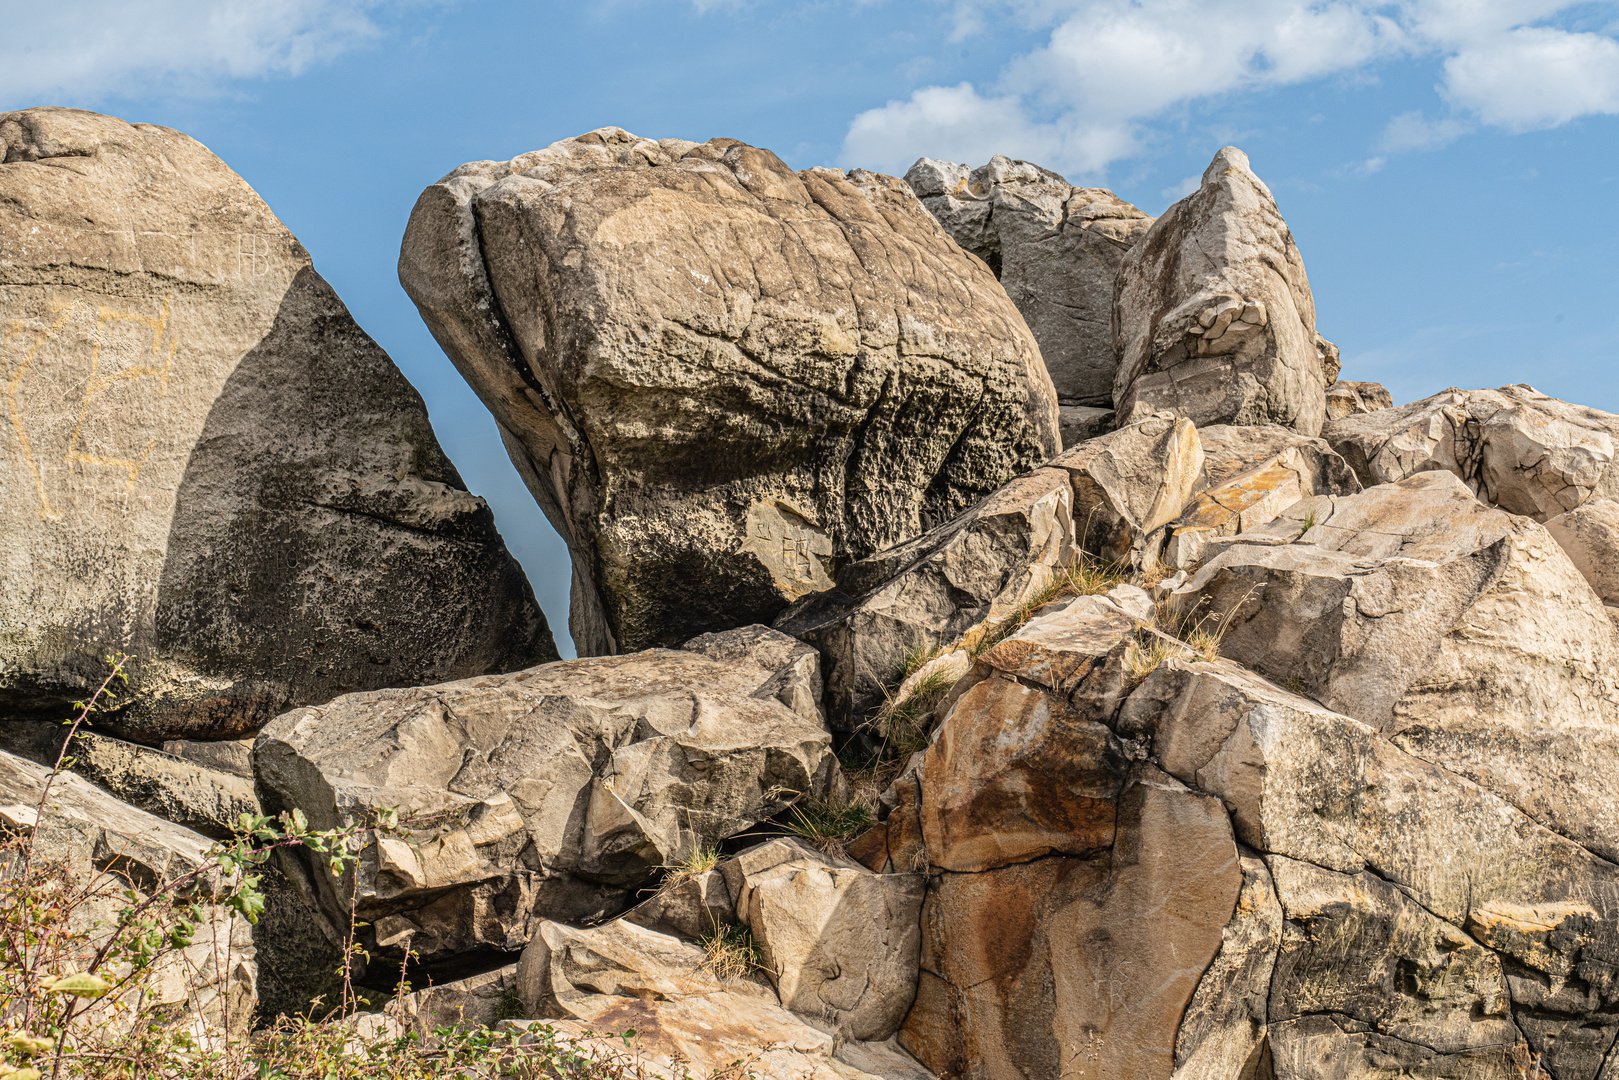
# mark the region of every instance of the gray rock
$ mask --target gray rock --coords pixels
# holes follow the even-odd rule
[[[1443,468],[1461,478],[1480,499],[1509,512],[1544,521],[1578,507],[1590,498],[1619,498],[1619,469],[1614,468],[1615,443],[1619,438],[1619,416],[1551,398],[1522,383],[1493,390],[1449,390],[1410,405],[1332,421],[1322,434],[1356,471],[1365,486],[1394,482],[1419,472]]]
[[[754,697],[777,700],[802,718],[822,723],[821,701],[823,693],[819,654],[815,649],[771,628],[755,625],[701,635],[682,644],[681,649],[708,657],[740,672],[748,672],[745,679],[758,679]]]
[[[1064,450],[1071,449],[1083,442],[1106,434],[1114,429],[1115,413],[1113,409],[1065,405],[1059,407],[1059,429],[1061,445]]]
[[[877,874],[852,861],[827,855],[796,839],[771,840],[721,865],[741,922],[749,926],[783,1006],[796,1013],[831,1024],[843,1037],[859,1040],[884,1040],[896,1034],[914,999],[920,946],[919,917],[926,879],[920,874]]]
[[[1619,857],[1619,639],[1599,599],[1542,525],[1480,504],[1453,475],[1429,471],[1349,497],[1319,497],[1300,503],[1270,524],[1232,541],[1170,598],[1177,609],[1222,627],[1221,653],[1377,729],[1414,754],[1476,781],[1541,823],[1609,858]]]
[[[427,962],[445,961],[475,948],[519,949],[539,918],[582,920],[622,911],[661,866],[672,865],[780,811],[801,797],[825,797],[837,766],[825,727],[755,693],[774,674],[749,661],[731,666],[687,651],[653,650],[628,656],[564,661],[520,672],[428,687],[353,695],[281,716],[261,733],[253,751],[259,790],[267,812],[300,807],[316,828],[335,828],[392,806],[413,825],[409,837],[381,837],[340,883],[319,869],[311,874],[321,910],[333,925],[346,925],[350,888],[376,945],[397,950],[406,942]]]
[[[1108,561],[1128,561],[1137,566],[1147,565],[1157,556],[1158,530],[1175,520],[1202,480],[1204,455],[1199,436],[1190,421],[1155,415],[1064,451],[1048,467],[1069,472],[1074,491],[1073,516],[1083,549]]]
[[[853,731],[878,707],[898,679],[904,658],[917,650],[972,648],[980,638],[1044,590],[1075,557],[1071,483],[1064,469],[1044,468],[1018,478],[958,518],[910,542],[847,567],[840,576],[839,589],[806,598],[785,611],[775,625],[818,649],[826,662],[828,721],[835,730]]]
[[[1201,188],[1167,210],[1123,260],[1116,282],[1113,334],[1120,361],[1113,392],[1121,424],[1160,409],[1170,409],[1198,424],[1280,424],[1314,437],[1322,431],[1327,386],[1337,378],[1336,349],[1316,334],[1314,306],[1302,259],[1271,194],[1239,149],[1228,147],[1220,150],[1203,175]]]
[[[162,746],[164,752],[217,771],[248,778],[252,778],[251,755],[252,739],[212,741],[176,740],[165,741]]]
[[[1392,397],[1387,389],[1377,382],[1343,380],[1339,379],[1328,387],[1326,401],[1327,420],[1336,420],[1359,414],[1369,413],[1393,407]]]
[[[184,759],[174,754],[81,729],[67,748],[67,766],[123,802],[216,839],[226,839],[242,814],[258,814],[259,808],[251,778]],[[50,722],[0,721],[0,747],[48,767],[56,763],[69,728]]]
[[[1075,188],[1057,173],[997,154],[978,169],[922,157],[906,174],[905,180],[958,244],[990,266],[1032,330],[1061,402],[1070,405],[1111,407],[1117,362],[1111,339],[1111,317],[1115,276],[1126,252],[1141,240],[1154,219],[1104,188]]]
[[[120,710],[102,713],[100,729],[140,740],[240,737],[287,709],[353,691],[510,670],[557,656],[549,631],[483,500],[469,494],[435,439],[421,398],[312,268],[308,253],[251,189],[207,149],[179,132],[67,108],[0,113],[0,320],[8,374],[5,463],[0,468],[0,612],[0,716],[62,720],[103,681],[112,651],[132,655]]]
[[[697,874],[680,874],[672,881],[666,881],[653,896],[642,902],[623,916],[625,921],[662,933],[698,940],[737,924],[737,913],[727,884],[718,869]]]
[[[570,624],[581,655],[672,645],[699,633],[772,618],[793,599],[830,586],[838,566],[912,539],[1058,451],[1056,396],[1021,316],[987,269],[961,251],[900,180],[858,170],[790,170],[769,151],[731,140],[657,142],[605,127],[505,162],[471,162],[424,191],[413,212],[401,250],[400,279],[442,346],[494,414],[519,471],[573,552],[575,592]]]

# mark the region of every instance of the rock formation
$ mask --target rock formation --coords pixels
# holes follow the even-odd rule
[[[627,656],[564,661],[512,674],[418,688],[351,695],[281,716],[259,735],[252,757],[266,812],[300,809],[317,829],[351,825],[373,812],[397,808],[412,831],[409,838],[380,837],[341,883],[314,863],[304,872],[330,926],[346,926],[349,890],[355,890],[360,917],[375,924],[367,936],[381,949],[409,947],[430,965],[479,949],[520,950],[540,918],[583,920],[621,912],[658,871],[780,812],[799,799],[827,796],[836,765],[820,716],[797,716],[778,700],[779,679],[751,657],[778,658],[802,647],[784,638],[785,650],[762,649],[726,664],[686,650],[653,650]]]
[[[105,678],[108,653],[130,653],[130,680],[119,711],[101,715],[97,727],[152,742],[181,737],[225,738],[250,733],[283,710],[353,691],[507,671],[557,656],[521,570],[503,546],[486,503],[469,494],[434,438],[422,400],[314,270],[307,252],[245,183],[205,148],[179,132],[69,109],[41,108],[0,115],[0,624],[0,715],[60,721]]]
[[[989,265],[1031,328],[1062,405],[1111,408],[1117,363],[1111,331],[1114,280],[1124,255],[1146,232],[1154,219],[1105,189],[1072,187],[1060,174],[997,154],[979,168],[922,157],[906,174],[905,180],[959,245]]]
[[[582,656],[676,644],[698,633],[771,619],[793,599],[829,586],[839,566],[902,542],[945,520],[1059,450],[1055,396],[1032,336],[988,268],[964,255],[900,180],[859,170],[790,170],[771,152],[729,139],[655,141],[607,127],[507,161],[465,164],[422,193],[400,251],[400,279],[443,348],[495,415],[517,468],[574,554],[574,598],[569,625]]]
[[[1326,415],[1326,391],[1338,374],[1337,350],[1316,333],[1314,303],[1300,254],[1268,188],[1252,171],[1245,153],[1229,146],[1219,152],[1203,175],[1201,188],[1169,208],[1125,258],[1117,273],[1112,335],[1120,358],[1112,395],[1122,424],[1159,409],[1170,409],[1198,424],[1280,424],[1310,436],[1319,435]]]

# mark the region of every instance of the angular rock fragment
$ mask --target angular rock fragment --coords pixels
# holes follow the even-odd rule
[[[1449,472],[1426,472],[1349,497],[1319,497],[1300,503],[1268,525],[1233,540],[1171,597],[1178,609],[1221,627],[1221,652],[1381,731],[1414,754],[1474,780],[1535,819],[1608,858],[1619,857],[1619,639],[1599,599],[1544,528],[1531,520],[1485,507]]]
[[[523,667],[558,655],[522,571],[503,545],[486,502],[470,494],[435,439],[421,398],[312,267],[309,254],[252,190],[209,150],[179,132],[71,109],[39,108],[0,114],[0,358],[9,409],[0,423],[0,609],[0,715],[61,721],[105,679],[108,653],[131,655],[120,705],[97,718],[100,730],[149,742],[248,735],[282,711],[353,691],[444,680]]]
[[[659,866],[674,864],[806,797],[825,797],[836,767],[824,726],[793,713],[756,684],[776,677],[750,661],[732,666],[685,651],[655,650],[629,656],[560,662],[505,676],[344,697],[327,706],[289,712],[263,731],[254,749],[255,769],[267,812],[299,807],[317,829],[353,823],[382,808],[395,807],[413,826],[411,837],[382,837],[340,883],[317,867],[312,876],[326,920],[346,926],[348,889],[356,890],[359,918],[376,924],[367,933],[400,949],[405,941],[429,964],[480,947],[520,949],[539,917],[582,919],[619,911]]]
[[[1619,471],[1613,467],[1616,440],[1619,436],[1619,416],[1551,398],[1522,383],[1493,390],[1449,390],[1409,405],[1331,421],[1322,434],[1356,471],[1365,486],[1390,483],[1422,471],[1442,469],[1458,475],[1480,499],[1509,512],[1543,521],[1576,508],[1592,497],[1619,498]]]
[[[1603,498],[1593,498],[1575,509],[1546,521],[1547,530],[1563,549],[1573,564],[1587,580],[1606,605],[1619,607],[1619,501]]]
[[[1190,421],[1155,415],[1065,451],[1049,463],[1049,468],[1068,471],[1074,489],[1072,516],[1081,547],[1107,561],[1129,560],[1139,566],[1152,558],[1148,537],[1178,516],[1199,482],[1205,458],[1198,433]]]
[[[921,874],[877,874],[853,862],[825,854],[796,839],[780,839],[743,852],[720,866],[740,916],[759,945],[766,971],[785,1007],[805,1017],[827,1021],[845,1038],[880,1041],[896,1034],[914,998],[918,966],[919,918],[925,883]]]
[[[399,278],[442,346],[494,414],[520,473],[573,552],[575,592],[570,624],[581,655],[673,645],[698,633],[772,618],[793,599],[828,587],[838,566],[911,539],[1058,451],[1055,393],[1022,318],[986,267],[964,255],[900,180],[859,170],[790,170],[771,152],[730,139],[657,142],[607,127],[510,160],[465,164],[422,193],[402,244]]]
[[[1083,442],[1106,434],[1114,429],[1116,413],[1111,409],[1067,405],[1059,407],[1059,431],[1061,448],[1065,450],[1071,449]]]
[[[1287,429],[1271,425],[1252,427],[1218,425],[1199,429],[1198,436],[1205,453],[1204,486],[1170,527],[1162,559],[1165,566],[1175,569],[1195,569],[1209,541],[1239,534],[1267,523],[1303,498],[1312,495],[1351,495],[1359,492],[1362,486],[1349,466],[1323,440],[1307,438]]]
[[[1328,421],[1393,408],[1392,396],[1382,385],[1374,382],[1344,380],[1340,379],[1328,386],[1326,401],[1326,413]]]
[[[1315,332],[1315,310],[1302,259],[1268,189],[1251,170],[1246,154],[1230,146],[1219,151],[1203,175],[1201,188],[1167,210],[1123,260],[1116,282],[1113,334],[1120,360],[1112,394],[1121,424],[1165,408],[1199,424],[1279,424],[1313,437],[1322,431],[1327,386],[1337,378],[1336,350]]]
[[[718,870],[709,870],[702,873],[678,876],[673,882],[666,881],[655,894],[625,914],[623,920],[658,932],[698,939],[715,934],[737,923],[737,913],[726,883]]]
[[[1110,328],[1115,275],[1126,252],[1141,240],[1154,219],[1105,189],[1072,187],[1060,175],[1027,162],[996,155],[978,169],[922,157],[907,172],[905,181],[957,242],[990,266],[1034,335],[1061,402],[1067,405],[1111,407],[1116,362]]]
[[[542,920],[516,971],[517,993],[527,1016],[546,1022],[558,1037],[582,1040],[585,1032],[606,1033],[637,1032],[628,1044],[650,1076],[678,1080],[694,1075],[724,1075],[727,1068],[770,1080],[927,1080],[927,1073],[892,1043],[850,1041],[786,1010],[761,976],[721,979],[711,971],[701,947],[620,921],[581,930]]]

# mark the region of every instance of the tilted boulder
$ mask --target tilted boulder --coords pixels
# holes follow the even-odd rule
[[[701,632],[773,618],[789,601],[830,586],[837,567],[919,535],[1058,451],[1056,399],[1033,337],[989,270],[963,253],[900,180],[859,170],[790,170],[771,152],[729,139],[656,141],[606,127],[512,160],[465,164],[422,193],[400,251],[400,280],[444,349],[496,417],[517,468],[573,553],[575,590],[570,625],[582,655],[673,645]]]
[[[384,808],[396,808],[413,831],[406,837],[382,836],[340,883],[316,864],[305,871],[326,920],[346,927],[350,889],[377,945],[398,949],[406,944],[430,964],[479,948],[521,949],[538,918],[581,920],[620,912],[657,871],[776,814],[801,797],[824,798],[837,766],[824,725],[791,712],[774,697],[773,674],[750,662],[728,665],[687,651],[653,650],[628,656],[559,662],[520,672],[428,687],[353,695],[281,716],[261,733],[253,751],[258,785],[267,812],[299,808],[317,829],[353,824]]]
[[[139,904],[161,886],[204,871],[195,881],[195,896],[206,899],[213,869],[208,854],[214,843],[204,836],[122,802],[71,772],[50,778],[49,769],[0,750],[0,831],[32,833],[31,873],[41,880],[62,884],[82,898],[60,914],[70,931],[85,935],[93,947],[99,946],[131,901]],[[88,1019],[120,1031],[137,1021],[184,1026],[199,1044],[213,1046],[227,1034],[244,1037],[255,1017],[258,962],[248,922],[230,910],[208,906],[189,945],[159,955],[133,992],[102,1001]],[[112,981],[128,973],[128,969],[110,966],[98,973]]]
[[[1376,729],[1408,752],[1477,782],[1542,824],[1610,859],[1619,859],[1619,637],[1597,596],[1542,525],[1483,505],[1452,474],[1433,470],[1347,497],[1318,497],[1301,502],[1268,525],[1233,540],[1170,598],[1182,613],[1220,626],[1221,653]]]
[[[1610,609],[1619,607],[1619,502],[1605,498],[1592,498],[1577,508],[1546,521],[1546,529],[1562,547],[1571,561]]]
[[[618,1048],[634,1055],[638,1074],[665,1080],[684,1080],[692,1075],[728,1075],[728,1070],[769,1080],[927,1080],[930,1074],[890,1042],[867,1042],[846,1038],[825,1026],[789,1012],[759,972],[725,979],[716,974],[700,946],[618,920],[583,930],[542,920],[516,969],[515,987],[525,1015],[549,1029],[535,1035],[574,1045],[587,1057],[593,1053],[588,1034],[635,1032]]]
[[[1387,389],[1377,382],[1344,380],[1340,379],[1332,383],[1328,388],[1326,400],[1326,412],[1328,421],[1393,408],[1392,397]]]
[[[1114,429],[1116,414],[1111,408],[1103,408],[1064,405],[1059,407],[1059,430],[1061,445],[1064,450],[1070,449],[1090,439],[1102,436]]]
[[[921,873],[877,874],[850,860],[820,852],[800,840],[771,840],[719,865],[741,921],[749,927],[760,950],[766,972],[786,1009],[831,1024],[844,1037],[860,1040],[886,1040],[898,1031],[914,999],[919,957],[919,918],[925,881]]]
[[[1198,433],[1189,420],[1154,415],[1072,448],[1050,462],[1050,468],[1068,471],[1074,490],[1074,519],[1083,549],[1109,562],[1149,563],[1154,556],[1148,547],[1154,533],[1177,517],[1201,480],[1205,456]]]
[[[1365,486],[1390,483],[1422,471],[1442,469],[1458,475],[1480,499],[1509,512],[1542,521],[1574,509],[1593,497],[1619,498],[1619,470],[1614,467],[1615,447],[1619,437],[1619,415],[1553,399],[1523,383],[1494,390],[1448,390],[1410,405],[1334,420],[1322,434],[1356,471]]]
[[[1280,424],[1314,437],[1322,432],[1327,387],[1338,378],[1336,350],[1316,333],[1314,304],[1300,254],[1268,188],[1253,172],[1243,151],[1229,146],[1219,151],[1203,175],[1201,188],[1167,210],[1122,261],[1116,283],[1112,333],[1120,358],[1112,395],[1122,424],[1159,409],[1169,409],[1199,424]]]
[[[1276,425],[1253,426],[1215,425],[1197,431],[1206,458],[1200,490],[1171,525],[1161,561],[1171,569],[1195,569],[1209,541],[1238,534],[1268,523],[1307,495],[1353,495],[1361,490],[1360,482],[1344,460],[1322,439],[1312,439]]]
[[[906,173],[905,180],[961,247],[982,259],[992,269],[1034,335],[1061,402],[1066,405],[1111,407],[1117,362],[1111,341],[1111,318],[1115,275],[1126,252],[1142,238],[1154,219],[1106,189],[1073,187],[1060,175],[1027,162],[996,155],[978,169],[923,157]]]
[[[8,409],[0,428],[0,621],[0,715],[61,721],[105,679],[108,653],[129,653],[129,683],[119,711],[103,711],[98,727],[149,742],[185,737],[222,738],[251,733],[282,711],[357,690],[460,678],[556,658],[555,646],[521,569],[502,544],[487,503],[469,493],[435,439],[421,398],[312,267],[309,254],[248,185],[202,145],[176,131],[71,109],[39,108],[0,114],[0,349]]]

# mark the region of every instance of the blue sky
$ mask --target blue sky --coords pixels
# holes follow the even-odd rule
[[[252,184],[312,252],[316,265],[426,398],[439,436],[472,489],[489,498],[566,651],[567,565],[561,546],[508,464],[490,419],[428,335],[394,277],[399,238],[419,190],[467,159],[505,158],[608,123],[651,137],[734,137],[771,148],[796,168],[826,163],[901,172],[921,154],[979,164],[995,151],[1026,158],[1117,193],[1156,215],[1183,193],[1222,144],[1242,146],[1276,195],[1307,262],[1323,333],[1342,347],[1345,377],[1382,380],[1402,402],[1454,385],[1473,387],[1524,381],[1556,396],[1619,412],[1619,4],[1521,0],[1411,0],[1388,4],[1275,0],[583,0],[571,4],[412,0],[77,0],[29,5],[10,0],[0,110],[61,103],[178,128],[203,141]]]

